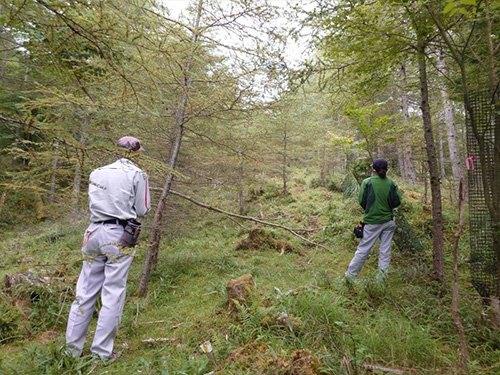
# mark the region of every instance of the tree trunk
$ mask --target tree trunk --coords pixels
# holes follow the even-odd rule
[[[464,327],[460,316],[459,293],[459,283],[458,260],[459,243],[463,230],[463,205],[464,201],[463,186],[463,180],[460,180],[458,190],[459,218],[458,228],[455,234],[453,252],[453,273],[452,296],[452,306],[451,310],[452,318],[458,333],[460,345],[461,368],[466,374],[468,371],[468,357],[469,357]]]
[[[79,218],[80,214],[79,206],[79,202],[81,187],[81,176],[82,172],[80,156],[77,150],[77,155],[78,159],[77,164],[75,168],[73,181],[72,200],[71,206],[72,208],[71,213],[71,217],[70,219],[73,224],[77,222]]]
[[[413,155],[411,145],[407,145],[403,136],[403,152],[399,153],[401,159],[400,162],[401,173],[404,181],[408,182],[413,185],[416,180],[416,176],[415,167],[413,161]],[[410,117],[409,112],[408,98],[406,69],[404,63],[401,67],[402,82],[401,99],[401,106],[403,117],[404,126],[408,125]]]
[[[190,51],[184,63],[183,93],[179,100],[175,116],[175,124],[176,134],[174,143],[170,154],[169,165],[172,170],[175,170],[180,149],[184,133],[184,125],[186,118],[186,112],[188,99],[191,86],[191,80],[190,76],[192,63],[196,49],[196,45],[199,38],[200,22],[202,11],[203,0],[199,0],[198,3],[193,33],[191,37],[191,46]],[[152,266],[156,265],[158,260],[159,246],[163,232],[162,221],[168,197],[174,177],[173,173],[168,173],[165,179],[159,200],[151,226],[148,244],[148,250],[145,258],[138,291],[138,295],[143,296],[147,291],[147,286]]]
[[[326,145],[322,145],[320,151],[320,180],[321,186],[325,186],[326,184],[326,171],[327,167],[326,162]]]
[[[443,182],[446,176],[445,167],[444,147],[443,132],[443,125],[441,121],[438,121],[438,146],[439,162],[440,178]]]
[[[76,149],[76,155],[78,160],[75,169],[73,181],[72,202],[71,207],[72,207],[70,220],[73,224],[77,222],[79,218],[80,214],[80,206],[79,208],[80,200],[81,184],[83,163],[84,159],[84,154],[82,150]],[[83,123],[80,129],[79,143],[84,144],[85,142],[87,131],[90,125],[90,117],[86,114],[84,114]]]
[[[1,215],[6,199],[6,195],[7,195],[6,191],[3,191],[0,196],[0,215]]]
[[[446,86],[442,84],[440,89],[444,113],[444,121],[446,125],[449,154],[455,189],[455,195],[457,195],[459,181],[464,179],[464,171],[461,162],[460,152],[458,144],[458,137],[455,122],[455,118],[451,102],[449,99]],[[443,75],[447,75],[446,62],[439,52],[438,54],[438,67]]]
[[[433,246],[433,276],[436,280],[443,281],[444,273],[444,251],[443,247],[444,243],[441,194],[439,172],[435,148],[434,138],[432,128],[431,115],[429,101],[428,84],[426,66],[425,43],[420,31],[417,28],[417,55],[419,74],[419,79],[421,94],[421,107],[424,129],[424,133],[430,180],[433,224],[432,228]]]
[[[244,194],[243,189],[244,169],[244,160],[241,154],[239,156],[239,166],[238,187],[238,196],[239,214],[242,215],[244,214]]]
[[[56,174],[58,162],[58,155],[56,154],[53,158],[52,160],[51,171],[50,188],[49,192],[48,203],[50,204],[54,203],[55,190],[56,182]],[[57,140],[54,145],[55,147],[55,151],[57,154],[58,150],[59,143]]]
[[[288,193],[287,188],[287,153],[288,139],[287,126],[285,121],[283,132],[283,145],[282,166],[282,194],[285,195]]]

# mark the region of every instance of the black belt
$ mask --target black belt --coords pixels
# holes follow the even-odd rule
[[[127,225],[127,220],[115,219],[110,219],[108,220],[95,222],[95,224],[118,224],[124,227]]]

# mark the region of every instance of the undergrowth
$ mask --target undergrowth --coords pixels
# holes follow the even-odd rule
[[[220,216],[193,207],[189,216],[164,238],[157,268],[151,275],[148,295],[142,299],[135,296],[146,246],[139,247],[129,275],[127,301],[115,345],[124,354],[115,362],[109,365],[91,360],[88,350],[96,320],[92,324],[82,358],[72,359],[64,355],[64,329],[81,260],[79,248],[85,223],[69,226],[56,222],[45,222],[29,230],[14,230],[3,237],[0,277],[34,269],[50,278],[51,283],[33,288],[21,287],[0,293],[0,374],[87,374],[91,373],[202,374],[214,371],[218,374],[292,374],[296,357],[308,357],[315,373],[332,374],[365,373],[367,364],[406,370],[417,374],[458,373],[458,340],[450,315],[450,279],[442,286],[429,278],[431,260],[429,231],[430,213],[422,206],[419,193],[406,189],[404,212],[426,250],[417,255],[395,250],[387,284],[375,283],[377,250],[368,260],[360,276],[353,286],[346,285],[342,276],[358,244],[350,231],[362,215],[354,198],[345,199],[341,192],[322,187],[308,188],[313,176],[298,176],[289,196],[278,195],[279,188],[271,182],[253,195],[248,215],[256,216],[261,211],[267,220],[295,227],[315,227],[317,231],[308,235],[311,240],[325,245],[329,250],[309,246],[286,231],[266,228],[273,238],[289,242],[295,251],[283,254],[269,249],[236,250],[237,245],[254,225],[242,222],[245,229]],[[473,374],[492,374],[499,371],[499,338],[482,319],[482,307],[468,280],[467,255],[460,255],[461,310],[471,355],[470,367]],[[226,304],[226,282],[249,272],[255,280],[255,292],[247,303],[239,306],[236,314],[230,314]],[[447,233],[452,233],[456,222],[456,213],[452,207],[446,207]],[[199,347],[208,340],[213,346],[213,356],[207,356]],[[171,338],[170,342],[146,343],[149,338]],[[467,240],[465,235],[461,245],[461,254],[467,254]],[[448,259],[446,275],[452,276]]]

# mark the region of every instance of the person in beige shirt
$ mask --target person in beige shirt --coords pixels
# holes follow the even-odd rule
[[[68,320],[66,335],[66,348],[68,354],[77,357],[81,354],[97,298],[100,293],[102,304],[91,349],[92,354],[104,360],[113,359],[116,355],[113,351],[114,341],[119,325],[125,301],[127,275],[133,257],[125,252],[120,244],[127,222],[146,215],[150,208],[150,195],[147,175],[131,160],[133,155],[142,151],[140,141],[136,138],[128,136],[118,139],[117,146],[124,149],[123,156],[114,163],[96,169],[90,174],[88,196],[89,194],[90,224],[85,233],[82,245],[82,252],[85,258],[76,288],[76,298],[72,304]]]

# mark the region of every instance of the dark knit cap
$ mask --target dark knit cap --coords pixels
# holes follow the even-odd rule
[[[375,159],[373,162],[372,166],[375,171],[386,170],[387,172],[388,166],[388,162],[384,159]]]

